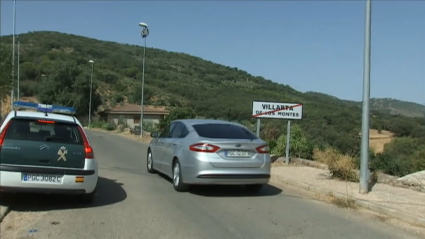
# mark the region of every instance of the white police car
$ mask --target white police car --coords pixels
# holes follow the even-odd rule
[[[82,202],[89,203],[93,202],[98,180],[98,168],[90,142],[80,122],[74,116],[75,108],[16,101],[13,105],[15,109],[10,112],[0,126],[0,192],[26,192],[62,194],[73,194],[78,196]],[[32,109],[38,112],[23,111],[19,109]]]

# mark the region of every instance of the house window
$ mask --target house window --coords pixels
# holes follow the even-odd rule
[[[133,117],[134,121],[134,124],[140,124],[140,116],[135,116]]]

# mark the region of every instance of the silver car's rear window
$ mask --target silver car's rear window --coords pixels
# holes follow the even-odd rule
[[[209,138],[218,138],[223,139],[221,138],[230,139],[257,139],[257,136],[248,130],[246,128],[235,125],[229,124],[197,124],[192,126],[194,127],[194,128],[197,133],[200,137]]]

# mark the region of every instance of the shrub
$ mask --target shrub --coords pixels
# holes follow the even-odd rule
[[[273,152],[277,144],[276,140],[265,140],[267,143],[271,152]]]
[[[425,163],[424,154],[425,154],[423,146],[425,140],[420,138],[402,137],[404,138],[396,138],[391,142],[385,145],[384,151],[376,156],[371,162],[371,166],[376,170],[380,170],[385,173],[397,176],[403,176],[419,171],[424,170]]]
[[[284,135],[280,135],[282,136],[279,136],[275,143],[275,148],[274,146],[271,152],[272,152],[272,154],[279,156],[283,156],[285,154],[286,144],[286,136]]]
[[[313,159],[319,162],[327,165],[330,173],[331,177],[353,182],[358,182],[359,178],[356,169],[356,159],[348,155],[342,154],[336,150],[332,148],[328,148],[323,151],[318,149],[314,149],[313,154]]]
[[[148,132],[154,132],[158,131],[157,123],[156,125],[154,122],[147,120],[145,121],[143,121],[143,131]]]
[[[415,152],[412,157],[412,165],[414,170],[416,171],[420,171],[425,170],[425,148],[423,148],[420,150]]]
[[[90,124],[90,128],[97,128],[104,129],[110,131],[115,130],[116,128],[113,124],[106,122],[102,120],[95,120],[97,121],[92,121],[91,126]]]
[[[290,154],[297,158],[312,159],[313,153],[313,146],[310,141],[304,133],[299,125],[295,124],[291,129],[290,150]],[[286,149],[286,135],[282,134],[277,140],[274,148],[272,151],[272,153],[279,156],[284,156]]]
[[[120,115],[118,119],[118,125],[122,125],[126,128],[128,126],[127,122],[127,118],[125,116],[121,115]]]

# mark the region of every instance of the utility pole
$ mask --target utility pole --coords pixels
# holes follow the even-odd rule
[[[369,170],[368,166],[369,160],[369,127],[370,111],[369,107],[370,93],[370,72],[371,44],[371,0],[366,0],[366,7],[365,28],[364,51],[364,61],[363,84],[363,96],[362,119],[361,148],[360,180],[360,193],[365,194],[369,192],[368,182],[369,174]]]

